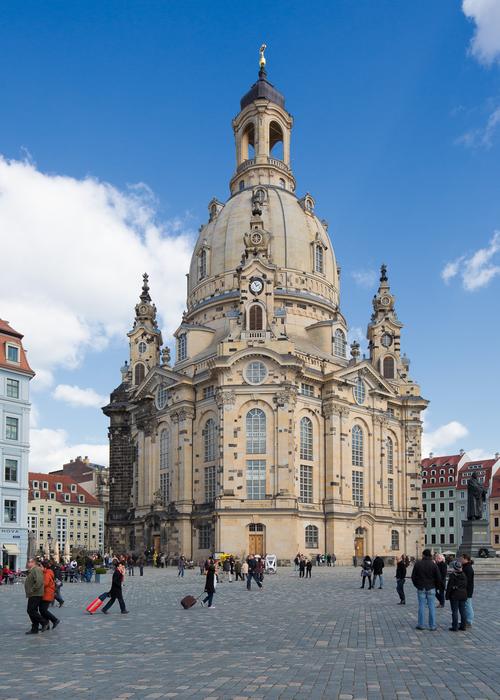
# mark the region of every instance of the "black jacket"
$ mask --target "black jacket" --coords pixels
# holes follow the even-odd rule
[[[404,580],[406,577],[407,568],[404,562],[400,561],[397,565],[396,570],[396,579],[399,580]]]
[[[446,599],[450,600],[465,601],[467,598],[467,578],[463,572],[452,572],[449,577],[446,593]]]
[[[374,575],[378,575],[382,573],[384,566],[384,562],[382,558],[378,556],[373,560],[373,571]]]
[[[414,566],[411,577],[414,585],[418,590],[422,590],[441,589],[441,576],[438,567],[431,557],[423,557],[422,559],[417,561]]]
[[[112,583],[110,591],[110,596],[117,595],[121,595],[122,591],[122,582],[123,578],[121,572],[116,568],[112,577]]]
[[[441,587],[443,591],[446,587],[447,569],[447,567],[446,562],[442,561],[437,564],[441,578],[442,584],[441,582]]]
[[[465,574],[467,581],[467,597],[470,598],[473,596],[474,588],[474,571],[472,565],[472,563],[468,563],[463,565],[463,573]]]
[[[215,593],[215,565],[210,565],[208,569],[206,577],[205,592],[210,593]]]

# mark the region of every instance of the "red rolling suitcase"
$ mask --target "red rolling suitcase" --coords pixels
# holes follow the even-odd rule
[[[99,596],[94,600],[86,607],[86,611],[91,614],[94,614],[102,605],[104,601],[108,596],[108,592],[104,593]]]
[[[191,595],[187,595],[189,596],[186,596],[180,601],[182,606],[184,609],[188,609],[194,606],[196,603],[198,599]]]

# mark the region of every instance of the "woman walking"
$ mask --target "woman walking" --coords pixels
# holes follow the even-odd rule
[[[396,589],[400,599],[399,605],[405,605],[405,596],[404,587],[406,576],[407,571],[407,567],[403,556],[397,557],[396,578],[396,582],[397,584]]]
[[[115,568],[112,579],[112,585],[109,593],[110,599],[103,608],[102,613],[107,614],[110,607],[118,600],[122,614],[128,614],[123,597],[122,590],[122,585],[123,583],[125,570],[123,564],[117,562],[114,564]]]
[[[214,562],[210,561],[207,571],[206,576],[205,592],[207,593],[206,597],[200,602],[203,608],[208,602],[208,608],[214,608],[213,602],[213,598],[216,588],[216,570]]]
[[[373,589],[372,588],[372,561],[368,555],[363,558],[361,573],[362,581],[361,589],[365,587],[365,580],[368,579],[369,586],[369,590]]]
[[[56,592],[56,587],[54,573],[50,566],[49,562],[45,561],[42,563],[44,590],[39,608],[41,616],[52,623],[53,630],[59,623],[61,621],[53,615],[49,610],[50,604],[54,601]]]

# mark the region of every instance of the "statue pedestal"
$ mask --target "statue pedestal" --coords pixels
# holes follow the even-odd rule
[[[480,550],[487,550],[489,557],[495,557],[495,553],[491,545],[489,533],[488,521],[484,519],[479,520],[462,520],[463,532],[462,542],[459,549],[459,554],[467,554],[473,558],[478,558]]]

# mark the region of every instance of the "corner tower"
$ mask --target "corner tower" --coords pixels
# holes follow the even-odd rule
[[[162,335],[157,325],[156,314],[156,307],[152,302],[149,290],[149,278],[146,272],[143,276],[143,284],[139,301],[135,307],[135,313],[134,326],[128,334],[130,353],[130,370],[133,383],[137,386],[142,382],[149,370],[159,364]]]

